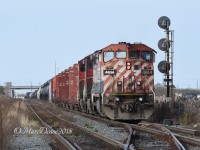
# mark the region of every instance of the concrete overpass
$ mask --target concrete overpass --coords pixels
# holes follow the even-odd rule
[[[39,86],[11,86],[10,89],[15,90],[21,90],[34,89],[39,89]]]
[[[35,86],[31,84],[32,85],[24,86],[14,86],[13,87],[12,82],[6,82],[4,88],[4,90],[5,94],[11,97],[14,97],[15,93],[14,90],[34,90],[35,88],[35,90],[39,89],[39,86]]]

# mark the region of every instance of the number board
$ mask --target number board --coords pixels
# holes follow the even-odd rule
[[[153,75],[153,70],[142,70],[142,75]]]
[[[104,75],[115,75],[116,73],[116,71],[114,70],[104,70]]]

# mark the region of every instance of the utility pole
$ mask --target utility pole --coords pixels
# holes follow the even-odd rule
[[[57,68],[58,70],[58,75],[59,73],[59,69],[61,68]]]
[[[30,81],[31,83],[31,94],[32,92],[32,81]]]
[[[56,60],[55,62],[55,77],[56,75]]]

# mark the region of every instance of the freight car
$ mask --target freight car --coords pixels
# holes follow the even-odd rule
[[[37,94],[38,90],[34,90],[36,91],[30,93],[29,95],[29,99],[36,99],[37,98]]]
[[[124,42],[121,42],[117,44],[112,44],[85,57],[76,64],[55,76],[48,82],[51,82],[51,93],[53,101],[67,107],[80,110],[88,113],[95,114],[97,113],[102,116],[105,116],[111,119],[118,120],[127,120],[148,119],[152,115],[154,107],[154,68],[153,64],[155,59],[155,55],[156,51],[144,44],[140,43],[136,43],[132,44]]]
[[[47,100],[51,101],[52,100],[51,95],[51,80],[49,80],[42,85],[41,86],[38,91],[40,92],[38,94],[37,92],[37,97],[39,97],[39,99]]]

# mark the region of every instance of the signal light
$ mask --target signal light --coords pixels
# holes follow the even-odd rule
[[[131,70],[131,62],[127,61],[129,62],[126,62],[126,70]]]

